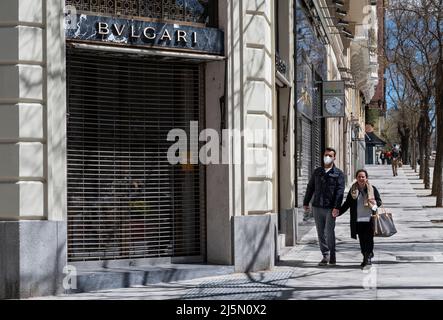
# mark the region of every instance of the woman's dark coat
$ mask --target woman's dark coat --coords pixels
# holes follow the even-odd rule
[[[357,199],[353,199],[351,189],[352,191],[352,186],[348,193],[346,200],[341,207],[340,210],[339,216],[343,214],[350,208],[350,221],[351,233],[351,237],[355,239],[357,238]],[[377,206],[380,207],[382,203],[378,190],[373,186],[374,191],[374,195],[376,202]]]

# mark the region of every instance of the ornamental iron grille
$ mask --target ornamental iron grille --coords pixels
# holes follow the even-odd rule
[[[276,52],[275,59],[276,67],[277,71],[281,73],[282,75],[287,76],[287,69],[288,69],[286,61],[281,58],[278,52]]]
[[[206,26],[216,26],[216,16],[217,0],[65,0],[66,6],[71,6],[75,7],[77,11],[88,13],[92,13],[104,15],[111,15],[137,17],[147,18],[159,20],[187,22],[189,23],[202,24]]]

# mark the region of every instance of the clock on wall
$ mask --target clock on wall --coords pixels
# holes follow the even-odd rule
[[[322,97],[323,105],[322,110],[323,112],[322,117],[345,117],[345,88],[344,81],[340,80],[334,80],[332,81],[323,81],[323,91],[322,89],[323,99]]]
[[[343,114],[344,108],[344,104],[343,100],[339,97],[332,97],[325,99],[325,110],[327,114],[324,115],[326,116],[342,116]]]

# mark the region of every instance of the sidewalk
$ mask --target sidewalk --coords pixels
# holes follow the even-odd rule
[[[425,196],[430,194],[430,190],[425,190],[417,175],[407,165],[400,169],[398,177],[392,177],[391,167],[387,165],[367,166],[370,182],[379,189],[385,208],[392,212],[398,233],[390,238],[375,238],[374,256],[372,269],[360,270],[361,257],[358,241],[350,238],[349,223],[349,212],[337,219],[336,233],[337,243],[337,267],[318,267],[321,256],[317,243],[316,231],[314,227],[302,238],[301,243],[286,254],[272,271],[249,274],[236,274],[140,287],[54,297],[49,299],[188,299],[231,300],[308,299],[442,299],[443,292],[443,208],[438,209],[425,207],[435,203],[432,198]]]

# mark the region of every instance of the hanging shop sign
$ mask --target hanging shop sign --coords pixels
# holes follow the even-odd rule
[[[160,48],[176,49],[190,51],[219,55],[224,55],[224,32],[216,28],[198,27],[187,25],[172,24],[137,20],[131,20],[108,17],[93,16],[81,14],[71,17],[69,23],[65,23],[66,29],[66,38],[74,40],[102,42],[114,44]]]
[[[344,117],[345,113],[345,86],[344,81],[323,81],[323,117]]]

